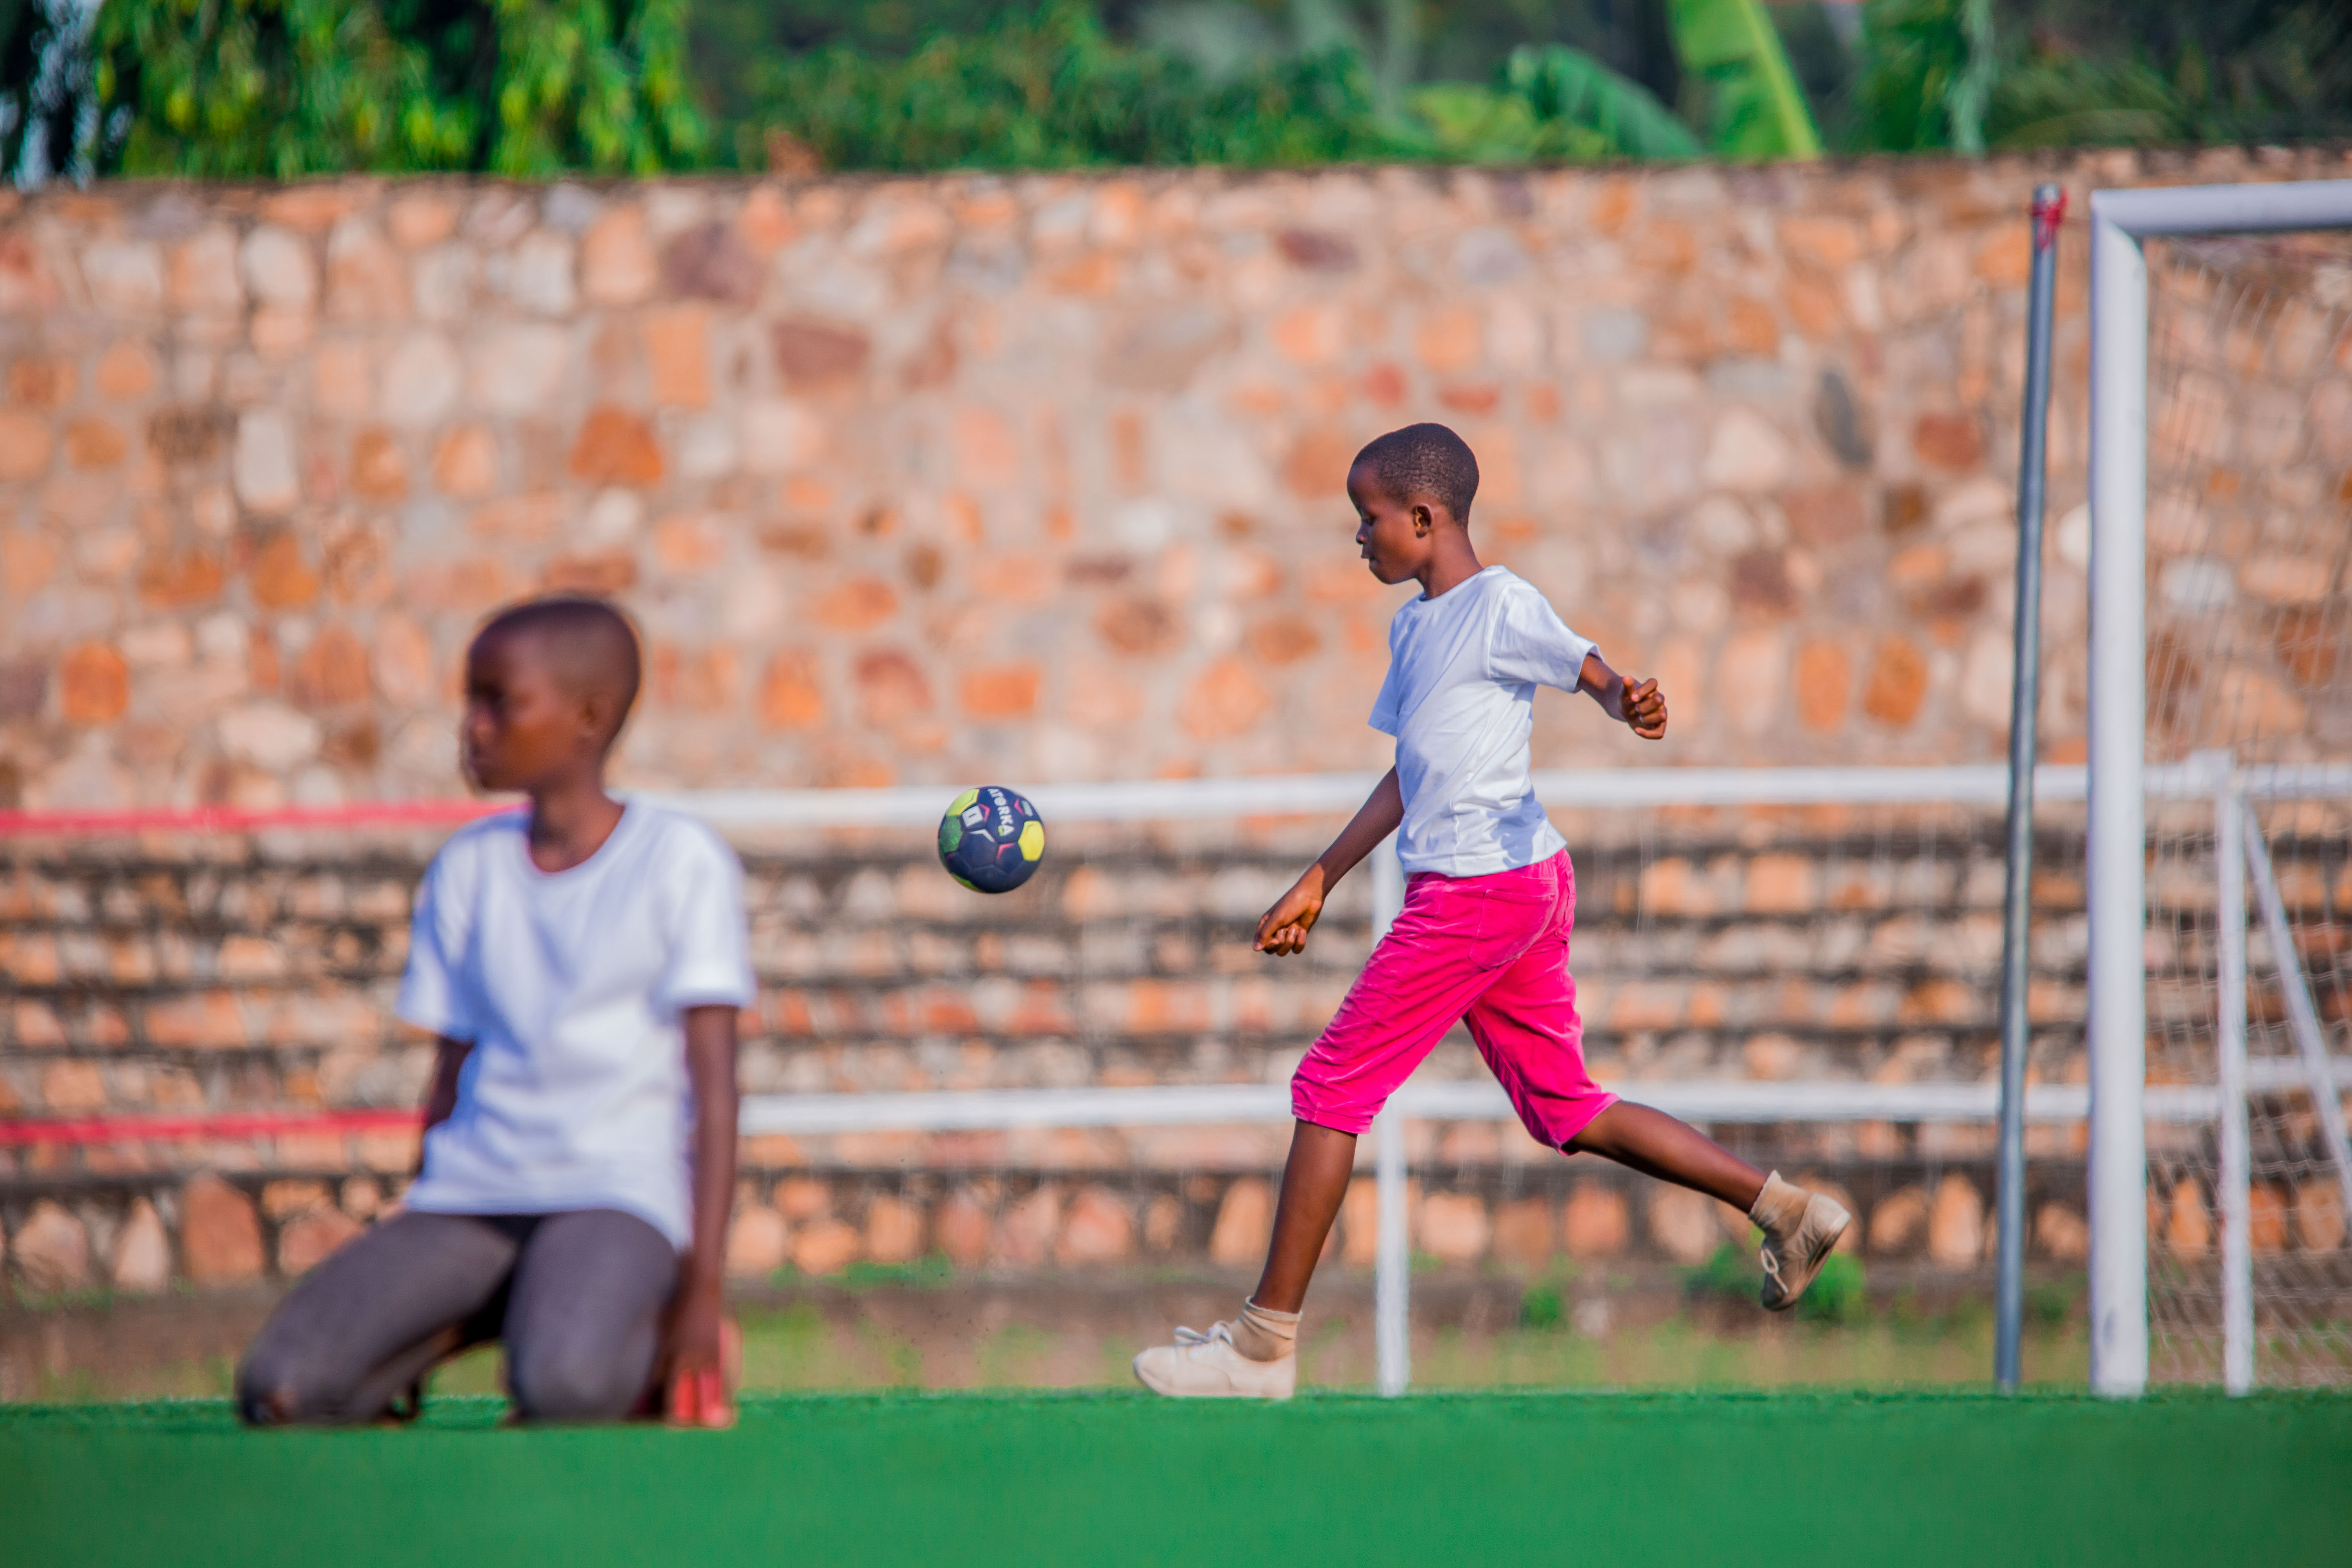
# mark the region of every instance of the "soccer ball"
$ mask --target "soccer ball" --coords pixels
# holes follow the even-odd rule
[[[956,798],[939,825],[938,849],[942,866],[964,887],[992,895],[1012,890],[1026,883],[1042,860],[1045,837],[1042,819],[1031,801],[1013,790],[992,785],[966,791]]]

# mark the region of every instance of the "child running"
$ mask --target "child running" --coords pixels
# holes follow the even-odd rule
[[[435,1362],[470,1343],[502,1339],[513,1408],[523,1421],[600,1421],[652,1412],[666,1381],[672,1420],[727,1426],[733,1415],[722,1372],[720,1287],[736,1162],[736,1012],[753,999],[740,864],[726,844],[696,820],[605,793],[604,765],[640,687],[638,642],[620,613],[593,599],[551,597],[510,607],[492,618],[470,646],[461,743],[464,772],[477,790],[523,792],[530,809],[483,819],[454,835],[436,856],[418,893],[398,1015],[438,1037],[421,1170],[400,1212],[315,1268],[284,1300],[250,1347],[236,1380],[240,1414],[253,1425],[367,1423],[394,1414]]]
[[[1297,1338],[1308,1283],[1352,1173],[1355,1143],[1392,1093],[1457,1020],[1464,1022],[1533,1137],[1565,1152],[1591,1152],[1738,1206],[1763,1230],[1764,1307],[1784,1310],[1801,1296],[1851,1219],[1837,1203],[1758,1171],[1678,1120],[1602,1091],[1587,1071],[1568,956],[1574,906],[1574,876],[1564,843],[1532,793],[1529,746],[1535,686],[1583,691],[1643,739],[1662,738],[1668,714],[1655,680],[1628,681],[1563,623],[1537,590],[1502,566],[1481,567],[1466,530],[1479,475],[1472,450],[1448,427],[1423,423],[1378,437],[1359,453],[1347,479],[1360,553],[1383,584],[1414,581],[1423,589],[1391,621],[1390,666],[1370,722],[1396,740],[1396,763],[1346,828],[1258,922],[1255,947],[1273,956],[1301,952],[1334,884],[1393,831],[1408,884],[1403,908],[1293,1079],[1294,1131],[1263,1275],[1235,1319],[1139,1353],[1133,1366],[1142,1384],[1164,1395],[1288,1398],[1297,1387]]]

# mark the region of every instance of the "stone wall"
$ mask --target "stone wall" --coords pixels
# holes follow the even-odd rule
[[[2314,153],[1655,172],[1214,174],[538,188],[441,182],[0,196],[0,807],[306,801],[449,794],[457,659],[484,610],[541,586],[613,592],[646,627],[654,679],[623,749],[625,783],[696,786],[1054,780],[1377,766],[1381,744],[1363,724],[1395,603],[1355,561],[1339,478],[1361,439],[1412,418],[1444,417],[1472,437],[1486,471],[1475,531],[1626,666],[1664,676],[1675,734],[1647,748],[1547,694],[1538,754],[1546,764],[1959,762],[1999,756],[2008,700],[2010,496],[2029,186],[2322,174],[2346,161]],[[1328,824],[1247,825],[1225,836],[1066,834],[1029,890],[984,903],[956,892],[917,845],[865,837],[746,845],[763,999],[744,1022],[746,1087],[764,1090],[1278,1080],[1333,1008],[1369,939],[1356,887],[1307,963],[1271,967],[1238,939]],[[386,1015],[428,837],[12,842],[0,867],[0,1116],[412,1106],[427,1057]],[[1576,963],[1597,1065],[1622,1077],[1982,1079],[1990,1066],[1999,847],[1990,821],[1801,813],[1573,824],[1582,894]],[[1262,1217],[1278,1130],[752,1141],[739,1266],[830,1270],[938,1252],[975,1268],[1233,1259]],[[16,1286],[34,1295],[296,1274],[398,1199],[415,1140],[379,1134],[0,1152],[0,1219]],[[1456,1266],[1570,1255],[1702,1257],[1724,1229],[1703,1205],[1566,1165],[1509,1129],[1467,1124],[1416,1131],[1418,1244]],[[1727,1130],[1752,1156],[1835,1181],[1855,1198],[1873,1250],[1973,1268],[1990,1189],[1984,1129],[1873,1126]],[[2061,278],[2045,724],[2053,757],[2079,755],[2082,722],[2083,247],[2070,238]],[[2044,847],[2034,1071],[2080,1078],[2080,841],[2062,820]],[[2079,1149],[2063,1128],[2036,1131],[2037,1256],[2079,1257]],[[2340,829],[2273,844],[2299,914],[2329,923],[2352,900]],[[2325,1192],[2279,1188],[2280,1246],[2338,1250]],[[2203,1189],[2189,1178],[2151,1220],[2186,1258],[2210,1244]],[[1478,1074],[1458,1038],[1425,1070]]]
[[[1362,724],[1395,602],[1356,562],[1339,480],[1363,438],[1418,417],[1454,422],[1482,455],[1476,534],[1626,666],[1666,678],[1677,730],[1644,760],[1675,763],[1959,761],[1997,756],[2006,714],[2011,493],[2030,185],[2323,174],[2345,159],[2318,153],[1653,171],[1214,173],[587,186],[363,181],[256,189],[129,184],[4,198],[0,237],[0,805],[267,802],[449,793],[455,668],[478,616],[514,595],[564,586],[614,593],[646,628],[655,679],[625,753],[628,777],[650,784],[785,784],[1094,778],[1370,765],[1381,743]],[[2053,494],[2063,514],[2082,490],[2084,245],[2069,237],[2059,300]],[[2082,541],[2062,528],[2049,591],[2053,754],[2080,744]],[[1556,708],[1539,731],[1543,761],[1623,761],[1635,744]]]

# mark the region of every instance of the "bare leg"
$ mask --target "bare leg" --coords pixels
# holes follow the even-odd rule
[[[1278,1312],[1300,1312],[1308,1284],[1351,1178],[1356,1136],[1301,1121],[1296,1125],[1292,1148],[1287,1155],[1267,1259],[1253,1299],[1258,1306]]]
[[[1761,1173],[1688,1125],[1657,1110],[1620,1100],[1602,1111],[1567,1147],[1573,1152],[1596,1153],[1641,1173],[1701,1192],[1746,1212],[1752,1210],[1767,1179]],[[1284,1204],[1288,1205],[1289,1177],[1286,1170]]]

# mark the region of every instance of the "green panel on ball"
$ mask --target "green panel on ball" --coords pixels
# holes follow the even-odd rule
[[[983,890],[975,883],[958,873],[950,871],[950,874],[957,882],[966,889],[976,892]]]
[[[1024,859],[1033,862],[1040,859],[1044,850],[1045,837],[1042,822],[1032,820],[1024,826],[1018,838],[1018,846]]]
[[[950,814],[960,814],[977,800],[979,794],[978,788],[966,790],[951,803],[950,809]]]
[[[939,851],[942,856],[951,854],[959,847],[963,833],[963,828],[959,817],[950,815],[940,823],[939,833]]]

